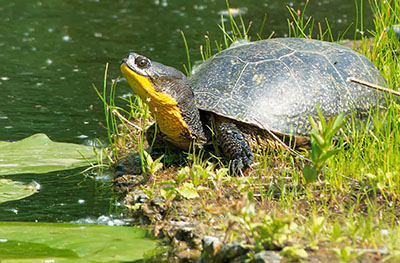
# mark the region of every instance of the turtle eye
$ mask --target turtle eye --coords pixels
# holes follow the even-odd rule
[[[142,68],[146,68],[149,67],[150,63],[150,62],[147,58],[140,56],[136,58],[135,63],[138,67]]]

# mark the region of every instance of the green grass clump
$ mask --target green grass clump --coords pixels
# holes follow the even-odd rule
[[[150,155],[145,150],[145,132],[150,125],[154,123],[150,114],[148,106],[136,96],[129,96],[116,98],[116,90],[119,79],[112,80],[110,88],[107,84],[108,65],[107,63],[105,72],[104,81],[103,92],[99,91],[96,86],[93,86],[100,99],[103,101],[105,116],[105,126],[110,147],[110,154],[109,159],[110,166],[117,164],[119,160],[125,157],[131,152],[137,150],[139,153],[143,171],[143,173],[147,173],[149,171],[152,173],[159,169],[159,165],[160,159],[153,161]],[[120,107],[116,105],[116,100],[118,99],[125,103],[125,107]]]
[[[400,117],[400,108],[395,97],[388,95],[387,110],[382,114],[370,115],[374,129],[355,129],[347,124],[346,132],[339,137],[334,145],[332,137],[342,126],[340,117],[334,121],[325,121],[320,117],[320,124],[315,122],[313,135],[314,145],[311,152],[301,153],[312,159],[292,154],[283,148],[276,149],[260,148],[255,154],[255,164],[248,177],[230,177],[227,163],[208,153],[194,151],[184,154],[184,166],[175,166],[164,178],[160,169],[162,162],[166,168],[177,155],[166,154],[154,162],[144,143],[144,130],[152,123],[146,105],[137,98],[125,100],[128,110],[115,106],[114,100],[105,104],[110,142],[113,146],[113,156],[117,158],[132,150],[141,152],[143,172],[156,174],[153,182],[143,188],[150,198],[161,197],[164,201],[170,215],[177,206],[175,202],[182,202],[191,209],[199,205],[204,212],[201,219],[207,222],[211,217],[224,232],[226,241],[240,239],[251,248],[250,257],[260,250],[276,249],[289,260],[301,260],[311,256],[332,257],[341,262],[358,261],[372,258],[396,262],[400,257]],[[375,29],[363,33],[362,22],[362,8],[360,4],[356,23],[350,26],[342,36],[334,36],[327,21],[318,24],[310,17],[305,20],[306,6],[301,12],[289,7],[288,29],[290,36],[311,38],[339,42],[343,40],[347,32],[354,30],[354,46],[374,63],[385,77],[389,88],[396,90],[400,82],[399,39],[390,28],[396,24],[400,24],[400,7],[396,1],[371,1],[370,5],[374,14]],[[228,22],[221,21],[220,27],[223,33],[219,41],[212,41],[207,34],[205,43],[200,49],[203,60],[238,40],[250,40],[251,22],[247,25],[239,16],[239,25],[230,14]],[[256,37],[262,38],[263,23]],[[190,74],[190,56],[186,73]],[[214,217],[218,212],[225,217]],[[110,97],[115,96],[112,90]],[[122,112],[119,116],[115,111]]]

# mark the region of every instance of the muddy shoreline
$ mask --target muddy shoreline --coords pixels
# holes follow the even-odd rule
[[[229,223],[229,219],[226,215],[227,209],[222,208],[238,209],[237,202],[240,202],[240,197],[236,196],[232,196],[223,200],[219,199],[210,200],[210,202],[218,202],[219,206],[215,211],[205,211],[197,200],[190,200],[178,198],[167,204],[165,199],[156,194],[153,198],[149,198],[147,193],[143,188],[148,181],[146,176],[140,174],[136,175],[123,174],[117,177],[114,183],[116,191],[124,193],[123,201],[130,209],[132,218],[136,224],[150,228],[155,237],[165,241],[171,248],[166,255],[165,262],[244,262],[248,259],[247,253],[251,250],[237,240],[232,242],[227,241],[226,235],[226,231],[220,224]],[[262,253],[258,253],[251,262],[281,262],[282,257],[279,255],[279,251],[263,251]],[[175,169],[172,168],[161,172],[165,175],[173,173]],[[160,179],[159,173],[156,180],[168,180],[169,178]]]
[[[177,167],[170,167],[159,171],[151,177],[153,181],[149,183],[149,176],[141,174],[137,166],[124,166],[125,168],[118,171],[114,183],[116,191],[123,193],[123,201],[130,211],[130,215],[134,220],[134,224],[149,228],[156,238],[164,241],[168,248],[149,262],[196,262],[215,263],[232,262],[237,263],[248,262],[257,263],[274,262],[308,262],[316,263],[339,262],[338,256],[331,250],[329,243],[319,242],[317,249],[305,243],[301,237],[286,239],[282,242],[279,241],[280,236],[271,237],[271,244],[257,244],[257,240],[249,234],[248,229],[244,229],[241,220],[245,219],[246,211],[254,210],[255,215],[252,224],[258,224],[263,223],[263,215],[274,214],[280,218],[285,218],[285,213],[275,209],[273,202],[263,202],[255,195],[249,197],[247,189],[238,189],[237,185],[228,180],[215,187],[197,189],[198,197],[194,198],[186,198],[177,194],[169,196],[164,192],[179,186],[173,183],[179,179],[179,173],[185,168]],[[382,257],[381,251],[370,250],[372,252],[364,252],[355,262],[379,262]],[[297,213],[306,215],[310,212],[307,206],[300,203],[296,209]],[[302,249],[291,251],[297,244],[301,245],[307,255],[302,257]],[[289,219],[281,219],[289,225],[292,224],[290,216]],[[277,163],[273,163],[276,169],[283,169]],[[275,187],[270,184],[264,187]],[[285,251],[288,247],[290,251]]]

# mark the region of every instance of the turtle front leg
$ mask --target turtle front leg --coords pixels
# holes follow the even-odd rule
[[[234,123],[228,123],[224,122],[217,125],[216,130],[216,136],[218,145],[220,146],[225,156],[232,160],[232,170],[236,173],[237,170],[240,173],[245,170],[249,168],[253,160],[253,154],[251,149],[246,139]]]

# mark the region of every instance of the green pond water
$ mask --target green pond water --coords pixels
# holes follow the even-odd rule
[[[32,0],[0,1],[0,140],[18,140],[36,133],[46,133],[52,140],[86,144],[97,138],[106,142],[106,132],[98,122],[104,122],[103,107],[91,84],[102,87],[105,64],[110,63],[109,75],[110,79],[120,76],[119,63],[127,52],[134,51],[182,70],[187,59],[180,31],[185,31],[193,61],[200,60],[199,45],[203,43],[205,32],[210,32],[211,39],[220,39],[221,33],[217,25],[220,21],[220,13],[226,9],[225,0],[208,0],[194,1],[172,0]],[[94,180],[76,174],[81,170],[74,170],[35,175],[30,174],[7,176],[12,179],[28,182],[34,181],[41,185],[40,191],[33,196],[20,200],[0,204],[0,221],[81,222],[103,223],[119,217],[116,198],[105,175]],[[288,31],[287,20],[289,16],[286,5],[302,10],[305,1],[259,0],[230,0],[232,8],[241,8],[245,21],[253,21],[253,39],[266,13],[267,20],[262,36],[267,38],[273,30],[280,37],[286,36]],[[344,31],[350,23],[355,21],[356,14],[354,1],[342,0],[311,0],[307,12],[319,21],[329,20],[335,35]],[[366,0],[364,6],[364,26],[369,29],[374,25]],[[128,94],[131,88],[122,80],[118,88],[118,95]],[[347,36],[352,39],[355,29],[354,24]]]

